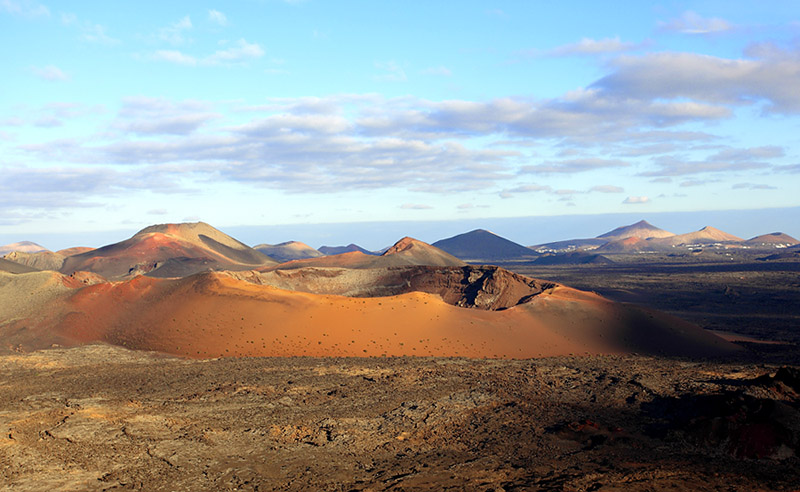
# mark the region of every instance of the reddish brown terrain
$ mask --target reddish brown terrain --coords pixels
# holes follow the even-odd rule
[[[425,242],[405,237],[379,256],[355,252],[278,263],[204,223],[154,225],[117,244],[64,256],[61,271],[41,271],[27,264],[50,266],[43,255],[12,254],[0,264],[0,480],[18,490],[550,490],[791,490],[800,487],[800,372],[744,348],[753,338],[722,337],[672,315],[491,266],[470,264]],[[616,265],[544,266],[531,261],[530,269],[614,269]],[[513,247],[486,232],[484,246]],[[635,235],[608,244],[652,241]]]
[[[284,288],[297,281],[324,293],[301,292],[302,288],[288,290],[260,284],[279,283],[269,275],[253,273],[250,282],[225,273],[206,273],[172,281],[141,276],[123,282],[86,285],[54,273],[38,272],[36,282],[29,282],[24,274],[5,278],[5,291],[23,292],[28,287],[31,298],[42,292],[39,302],[48,308],[36,310],[36,315],[7,322],[2,330],[5,347],[27,350],[102,341],[126,347],[194,357],[241,356],[392,356],[404,355],[521,358],[572,354],[637,353],[710,356],[736,352],[738,347],[679,319],[608,301],[596,295],[521,277],[494,267],[485,270],[473,267],[407,267],[348,277],[344,272],[294,270],[280,279]],[[386,291],[386,281],[398,286],[396,292]],[[337,293],[344,287],[349,297],[325,292]],[[355,281],[361,290],[352,290]]]
[[[100,345],[0,357],[0,484],[9,490],[286,491],[332,490],[361,491],[521,490],[572,491],[791,491],[800,487],[799,437],[800,377],[796,369],[738,363],[701,362],[637,356],[593,356],[514,360],[447,358],[230,358],[191,360]]]
[[[213,246],[240,261],[259,255],[237,242],[203,223],[148,227],[129,240],[67,258],[65,264],[87,266],[67,277],[53,271],[3,276],[0,287],[7,293],[5,323],[0,328],[6,349],[34,350],[55,345],[69,346],[100,341],[131,348],[195,357],[242,356],[450,356],[522,358],[577,354],[636,353],[694,356],[718,356],[736,352],[739,348],[706,331],[675,318],[608,301],[597,295],[514,274],[498,267],[472,267],[433,246],[411,238],[403,238],[379,257],[356,252],[302,260],[251,271],[202,273],[168,279],[156,275],[164,266],[126,280],[107,282],[101,275],[113,278],[140,266],[137,255],[171,255],[199,254],[200,245]]]
[[[139,232],[130,239],[94,250],[70,256],[65,259],[60,271],[68,274],[78,271],[91,271],[111,280],[143,274],[162,277],[176,277],[189,275],[201,271],[225,269],[238,270],[255,268],[260,266],[277,264],[274,260],[204,223],[189,224],[165,224],[148,227]]]

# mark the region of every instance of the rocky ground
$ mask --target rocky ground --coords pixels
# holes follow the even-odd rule
[[[795,367],[769,363],[672,360],[634,356],[559,358],[517,361],[438,358],[244,358],[188,360],[100,345],[0,356],[0,487],[9,490],[364,490],[563,490],[586,491],[637,490],[795,490],[800,488],[800,373]]]
[[[701,254],[664,255],[609,255],[614,264],[542,266],[522,263],[502,265],[513,271],[525,275],[549,280],[584,290],[594,291],[614,301],[636,303],[666,312],[708,329],[740,333],[764,340],[780,340],[800,345],[800,258],[774,261],[759,261],[765,253],[732,250],[705,251]]]

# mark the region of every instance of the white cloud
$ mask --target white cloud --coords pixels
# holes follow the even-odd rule
[[[517,152],[504,149],[471,149],[453,140],[427,141],[390,136],[367,137],[352,122],[330,113],[324,101],[317,105],[324,113],[314,114],[307,105],[301,112],[286,114],[277,103],[269,116],[260,115],[248,124],[222,129],[218,127],[200,134],[191,124],[183,131],[182,123],[202,121],[209,109],[201,107],[176,108],[165,102],[144,100],[131,102],[131,111],[119,115],[114,127],[130,131],[160,131],[163,135],[157,139],[132,139],[124,134],[103,145],[88,145],[76,140],[57,141],[20,146],[20,150],[51,161],[93,164],[156,166],[160,169],[190,168],[217,181],[232,181],[296,192],[334,192],[343,189],[365,189],[398,188],[414,191],[442,193],[483,189],[497,181],[514,178],[507,168],[507,160],[518,156]],[[309,101],[286,101],[284,108],[301,107]],[[176,119],[173,114],[180,116],[185,112],[188,118]],[[199,112],[195,120],[189,118]]]
[[[0,126],[10,126],[21,127],[30,124],[38,127],[47,128],[63,126],[65,121],[89,115],[97,116],[105,112],[105,108],[101,105],[85,105],[77,103],[65,102],[51,102],[38,107],[23,106],[19,108],[21,116],[13,116],[0,120]]]
[[[235,128],[235,131],[254,136],[278,136],[287,132],[292,132],[306,134],[326,134],[331,135],[344,133],[351,129],[351,123],[342,116],[327,114],[295,114],[282,113],[258,120],[254,120],[247,124]]]
[[[600,169],[608,168],[625,167],[630,166],[627,162],[615,159],[589,158],[576,159],[557,161],[549,161],[542,164],[530,166],[523,166],[520,171],[524,173],[549,174],[554,173],[568,173],[585,172]]]
[[[116,120],[112,126],[121,130],[142,135],[187,135],[194,132],[211,120],[218,119],[220,115],[211,111],[208,104],[195,101],[172,102],[161,98],[140,97],[125,98]]]
[[[103,25],[86,22],[81,28],[82,32],[81,39],[90,42],[112,45],[119,43],[119,40],[111,37],[106,33],[106,29]]]
[[[34,126],[42,128],[51,128],[63,126],[63,121],[60,119],[53,116],[42,116],[33,121]]]
[[[729,59],[691,53],[662,52],[638,56],[620,56],[612,62],[613,72],[594,83],[591,87],[610,97],[630,99],[641,101],[669,101],[673,104],[683,104],[687,100],[693,104],[705,105],[706,109],[699,107],[683,107],[696,117],[704,115],[714,118],[715,107],[743,106],[761,102],[765,103],[765,111],[780,113],[800,113],[800,92],[793,88],[800,86],[800,58],[796,52],[780,51],[767,58],[755,59]],[[715,117],[725,117],[722,112]]]
[[[725,148],[700,160],[694,160],[675,155],[658,156],[651,161],[658,167],[654,170],[643,172],[638,175],[651,177],[658,176],[680,176],[710,173],[727,173],[727,172],[769,168],[771,164],[767,161],[774,158],[781,157],[785,154],[781,147],[771,146],[740,149],[734,148]]]
[[[618,186],[610,185],[597,185],[592,187],[589,191],[591,192],[612,193],[620,193],[624,192],[624,188]]]
[[[500,192],[501,197],[508,198],[513,194],[522,193],[548,192],[552,191],[552,187],[545,185],[529,184],[527,185],[522,185],[509,189],[505,189]]]
[[[784,148],[777,146],[760,146],[762,147],[740,148],[729,148],[721,150],[717,153],[708,158],[713,161],[748,162],[751,162],[763,159],[771,159],[783,157],[785,154]]]
[[[141,98],[124,99],[121,110],[105,131],[102,143],[74,139],[16,146],[17,152],[44,161],[89,165],[135,166],[171,176],[178,167],[206,180],[234,182],[297,193],[321,193],[388,188],[433,193],[449,193],[479,190],[506,198],[540,192],[560,198],[586,193],[626,193],[619,185],[568,184],[571,174],[609,171],[660,179],[672,177],[720,179],[721,173],[773,168],[772,159],[787,159],[784,148],[771,146],[738,149],[721,145],[714,135],[669,126],[717,120],[692,106],[683,100],[665,109],[666,101],[614,94],[604,87],[595,87],[552,99],[508,98],[483,101],[465,100],[430,101],[410,96],[387,98],[374,94],[344,94],[312,98],[271,99],[258,106],[238,106],[230,118],[223,116],[215,103]],[[174,63],[210,66],[209,57],[193,57],[178,51],[162,50],[159,56]],[[228,60],[264,52],[243,40],[241,54],[229,52]],[[617,158],[622,152],[655,146],[630,160]],[[561,157],[549,159],[547,151],[537,155],[537,147],[548,147]],[[591,183],[608,182],[601,177]]]
[[[187,15],[170,25],[159,30],[157,37],[159,40],[175,45],[180,45],[186,42],[184,35],[188,30],[192,29],[193,25],[189,16]]]
[[[789,164],[791,165],[787,165],[775,166],[774,170],[778,172],[791,173],[800,173],[800,164]]]
[[[53,65],[48,65],[43,67],[32,67],[31,70],[33,74],[40,78],[44,80],[51,81],[64,81],[69,79],[68,75],[61,70],[57,67]]]
[[[550,55],[557,56],[582,55],[596,55],[612,53],[617,53],[637,49],[640,45],[629,42],[622,42],[618,36],[617,37],[600,39],[584,38],[578,42],[557,47],[550,51]]]
[[[204,62],[209,64],[234,63],[243,61],[248,59],[259,58],[263,56],[265,52],[259,44],[255,43],[249,43],[244,39],[238,39],[231,48],[223,50],[219,50],[204,59]]]
[[[409,210],[424,210],[433,209],[433,207],[429,205],[423,204],[418,204],[404,203],[406,204],[402,204],[399,208]]]
[[[386,61],[382,62],[375,62],[374,65],[381,73],[375,76],[375,80],[393,82],[403,82],[407,80],[407,76],[404,69],[395,61]]]
[[[240,39],[234,43],[234,45],[226,49],[216,51],[212,54],[202,57],[196,57],[177,50],[158,50],[150,57],[154,60],[161,61],[188,66],[199,66],[197,65],[209,66],[235,64],[262,57],[265,53],[264,49],[257,43],[248,43],[245,39]]]
[[[154,169],[141,169],[122,171],[96,166],[88,167],[52,166],[45,168],[29,168],[22,166],[0,168],[0,172],[8,179],[0,180],[0,207],[21,207],[41,209],[61,209],[65,207],[92,207],[105,206],[105,202],[98,197],[117,194],[122,190],[151,190],[164,192],[175,192],[181,190],[176,183],[181,174],[176,172],[158,171]]]
[[[607,193],[621,193],[625,191],[621,187],[610,185],[596,185],[587,190],[563,189],[554,189],[550,186],[546,185],[531,184],[533,185],[523,185],[511,188],[505,189],[499,192],[500,198],[510,198],[516,194],[525,193],[536,193],[543,192],[562,197],[570,197],[573,195],[590,193],[594,192]]]
[[[223,27],[228,25],[228,20],[225,14],[216,10],[212,9],[208,11],[208,17],[211,22]]]
[[[650,202],[650,201],[649,197],[645,196],[629,196],[621,203],[626,204],[642,204]]]
[[[0,8],[11,14],[27,17],[50,17],[50,11],[46,6],[32,0],[0,0]]]
[[[430,67],[425,69],[420,72],[425,75],[442,76],[448,77],[452,75],[451,70],[444,66],[439,66],[435,67]]]
[[[693,11],[686,11],[680,17],[665,23],[660,23],[661,30],[688,34],[703,35],[720,33],[731,30],[733,26],[731,23],[721,18],[712,17],[708,18],[702,16]]]
[[[181,65],[192,66],[197,65],[198,61],[195,57],[183,53],[177,50],[157,50],[152,57],[155,60],[164,61]]]
[[[732,186],[732,189],[738,189],[761,190],[773,190],[777,189],[777,187],[765,184],[745,183],[737,183]]]
[[[106,27],[87,20],[81,20],[73,13],[61,13],[60,18],[61,22],[64,26],[73,27],[80,31],[80,39],[84,41],[109,45],[117,44],[121,41],[110,36],[106,32]]]

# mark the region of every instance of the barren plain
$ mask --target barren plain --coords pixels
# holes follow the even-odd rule
[[[795,490],[800,484],[798,441],[800,377],[797,370],[740,362],[691,361],[637,356],[561,357],[527,360],[483,360],[456,358],[232,358],[192,360],[99,345],[3,356],[0,386],[0,480],[9,490],[365,490],[572,490],[576,491],[647,490]]]

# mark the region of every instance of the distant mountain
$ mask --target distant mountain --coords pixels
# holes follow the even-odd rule
[[[675,234],[656,227],[643,220],[638,222],[627,226],[619,227],[609,232],[597,236],[597,238],[605,239],[611,241],[634,237],[643,239],[656,238],[661,238],[675,236]]]
[[[532,259],[538,256],[533,250],[483,229],[478,229],[449,238],[436,241],[432,245],[456,257],[468,262],[508,260],[516,260],[525,258]]]
[[[706,226],[701,230],[684,234],[644,239],[640,237],[633,236],[622,239],[615,239],[596,249],[597,253],[628,253],[644,251],[666,251],[678,246],[686,246],[695,245],[700,246],[718,243],[734,245],[742,244],[742,239],[710,226]]]
[[[743,239],[715,228],[707,225],[698,231],[662,238],[652,240],[652,244],[660,246],[672,246],[698,244],[721,243],[727,242],[736,243],[743,243]]]
[[[227,235],[205,223],[168,224],[155,225],[145,228],[127,240],[83,253],[67,257],[60,271],[67,274],[77,271],[89,271],[110,279],[119,278],[129,275],[153,273],[153,276],[163,276],[163,270],[160,275],[155,271],[169,263],[169,270],[177,276],[183,276],[205,270],[246,270],[277,263],[274,260]]]
[[[12,243],[0,247],[0,256],[16,251],[28,253],[34,253],[48,250],[42,246],[36,243],[29,241],[22,241],[20,242]]]
[[[662,238],[675,236],[675,234],[656,227],[644,220],[642,220],[633,224],[619,227],[611,231],[600,235],[595,238],[575,239],[553,242],[530,247],[540,253],[551,252],[563,252],[583,250],[587,251],[595,249],[610,252],[637,251],[640,244],[636,241],[624,241],[630,238],[645,240],[653,238]]]
[[[322,246],[317,250],[325,255],[336,255],[344,253],[354,252],[358,252],[369,255],[376,255],[376,253],[367,250],[355,244],[352,243],[346,246]]]
[[[254,246],[254,249],[280,262],[284,262],[294,260],[324,256],[323,253],[302,242],[296,241],[288,241],[276,245],[262,244]]]
[[[627,253],[667,251],[679,246],[689,246],[693,245],[702,246],[711,244],[720,243],[730,246],[761,243],[765,245],[790,244],[794,244],[798,242],[786,234],[776,233],[757,237],[745,242],[743,239],[710,226],[706,226],[698,231],[677,235],[654,226],[642,220],[631,225],[619,227],[595,238],[583,239],[575,239],[544,244],[530,247],[540,253],[578,251],[593,251],[597,253]]]
[[[466,263],[442,250],[421,241],[409,237],[405,237],[386,250],[382,255],[378,256],[366,254],[359,251],[353,251],[340,254],[287,262],[274,267],[261,268],[260,270],[291,270],[310,267],[361,269],[384,268],[406,266],[466,266]]]
[[[780,245],[791,246],[800,244],[800,241],[786,234],[778,232],[768,234],[760,235],[747,240],[744,244],[751,246],[771,246]]]
[[[640,238],[641,237],[630,237],[622,239],[617,239],[609,242],[593,250],[598,253],[619,253],[645,251],[653,247],[653,241]]]

